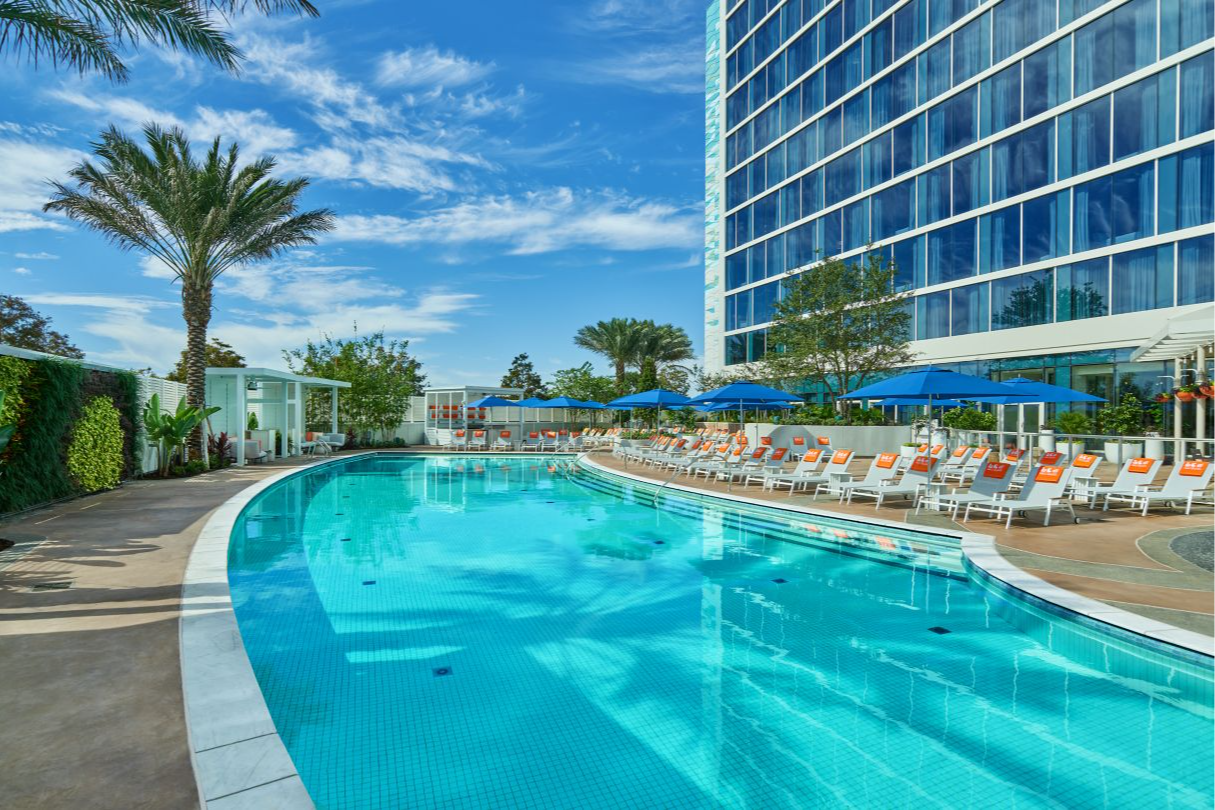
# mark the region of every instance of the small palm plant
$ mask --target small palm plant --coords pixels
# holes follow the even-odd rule
[[[199,408],[189,405],[184,397],[179,402],[174,413],[166,413],[161,410],[159,394],[152,394],[142,414],[143,425],[148,440],[154,442],[157,449],[158,467],[160,476],[166,477],[174,454],[180,452],[184,461],[186,453],[186,440],[194,430],[213,414],[221,410],[219,407]]]

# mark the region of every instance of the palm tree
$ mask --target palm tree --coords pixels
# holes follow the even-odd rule
[[[145,40],[197,55],[229,71],[236,71],[242,54],[229,40],[227,31],[212,18],[212,11],[226,16],[252,6],[264,15],[287,11],[314,17],[320,14],[309,0],[0,0],[0,53],[7,47],[35,64],[44,59],[54,66],[66,65],[83,73],[98,72],[116,82],[126,81],[128,70],[118,55],[119,48]]]
[[[640,333],[635,346],[635,354],[631,361],[638,369],[642,380],[657,385],[658,373],[661,366],[694,358],[692,342],[685,330],[672,324],[655,324],[652,320],[640,321]]]
[[[187,400],[191,406],[205,407],[205,364],[208,323],[211,318],[213,282],[233,265],[271,258],[292,247],[315,243],[315,234],[332,229],[334,216],[326,209],[298,212],[297,201],[308,184],[306,177],[282,181],[269,176],[275,165],[273,157],[263,157],[241,167],[236,143],[223,152],[217,136],[201,161],[196,159],[183,132],[148,124],[143,130],[149,153],[132,139],[111,126],[92,147],[101,165],[85,161],[70,171],[75,189],[55,181],[53,199],[44,206],[44,211],[58,211],[100,233],[122,249],[144,251],[169,266],[182,286],[183,315],[187,326]],[[192,433],[191,446],[200,447],[200,427]]]
[[[582,327],[575,335],[574,342],[576,346],[604,356],[614,365],[617,391],[619,395],[625,392],[627,366],[636,358],[638,342],[644,331],[643,323],[631,318],[614,318],[609,321],[600,321],[596,324]]]

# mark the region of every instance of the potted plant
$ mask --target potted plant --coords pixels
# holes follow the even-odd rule
[[[1144,417],[1142,405],[1134,394],[1128,393],[1123,395],[1118,404],[1105,407],[1098,415],[1102,432],[1110,434],[1116,438],[1104,442],[1105,457],[1113,463],[1120,464],[1127,459],[1143,455],[1143,442],[1126,442],[1121,437],[1133,435],[1141,430]]]
[[[1197,398],[1199,391],[1199,387],[1195,384],[1186,384],[1174,390],[1174,395],[1180,402],[1190,402]]]
[[[247,415],[247,420],[245,438],[252,439],[251,432],[259,429],[259,424],[256,412],[249,411]]]
[[[1207,398],[1215,397],[1215,384],[1214,386],[1210,380],[1199,385],[1199,390],[1202,395]]]
[[[916,457],[918,448],[921,446],[921,443],[912,441],[913,442],[904,442],[901,447],[901,456],[905,459],[912,459]]]
[[[1160,436],[1160,430],[1164,421],[1164,410],[1161,404],[1153,404],[1144,410],[1145,437],[1146,436],[1144,456],[1150,458],[1165,459],[1165,441]]]
[[[1161,404],[1170,402],[1173,398],[1171,394],[1167,392],[1162,392],[1155,395],[1154,400],[1157,403],[1161,403]]]
[[[1082,412],[1074,411],[1066,411],[1056,415],[1051,424],[1054,430],[1066,438],[1066,441],[1056,442],[1056,451],[1061,452],[1067,457],[1073,458],[1085,451],[1085,444],[1083,440],[1076,437],[1092,432],[1092,423],[1089,417]]]

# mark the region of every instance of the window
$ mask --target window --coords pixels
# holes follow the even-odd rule
[[[925,28],[926,16],[922,13],[921,0],[913,0],[908,4],[894,13],[893,17],[894,27],[894,59],[898,60],[909,53],[926,39],[926,32]]]
[[[1181,137],[1189,137],[1215,128],[1215,51],[1208,51],[1181,64]]]
[[[925,226],[950,216],[950,195],[951,185],[950,164],[945,164],[919,175],[917,179],[918,188],[919,226]]]
[[[802,267],[815,260],[815,223],[808,223],[787,232],[785,241],[786,255],[786,267],[791,270]]]
[[[1059,116],[1059,179],[1064,179],[1110,164],[1110,96],[1106,95]]]
[[[861,189],[861,148],[856,148],[825,165],[825,203],[829,206],[858,193]]]
[[[726,287],[728,290],[737,288],[747,283],[747,258],[746,253],[741,251],[736,253],[728,255],[725,260],[726,274]]]
[[[1177,305],[1183,305],[1209,302],[1215,299],[1215,273],[1211,272],[1215,265],[1215,235],[1205,235],[1178,242]]]
[[[951,333],[956,336],[988,331],[988,309],[989,285],[984,283],[953,288],[951,292]]]
[[[945,92],[950,88],[950,40],[946,38],[918,56],[919,89],[918,103],[923,104]]]
[[[1021,264],[1020,250],[1021,232],[1020,206],[1014,206],[981,216],[979,223],[979,273],[985,273],[1004,270]]]
[[[1030,55],[1023,61],[1024,107],[1024,118],[1029,118],[1054,107],[1071,98],[1071,63],[1072,37],[1065,37]]]
[[[727,208],[732,208],[736,207],[744,202],[748,199],[747,188],[747,175],[746,171],[740,171],[728,176],[726,182],[726,202]]]
[[[791,224],[801,217],[800,208],[800,181],[794,181],[780,189],[781,201],[782,226]]]
[[[987,204],[989,184],[988,179],[988,150],[984,148],[952,161],[952,213],[958,215]]]
[[[865,90],[845,102],[843,106],[844,130],[844,141],[845,145],[856,141],[865,136],[869,129],[869,91]]]
[[[725,327],[727,331],[744,328],[750,325],[751,290],[726,297],[726,322]]]
[[[986,137],[1021,122],[1021,76],[1022,62],[1017,62],[982,82],[980,96],[980,129],[981,137]]]
[[[762,360],[767,352],[767,332],[766,328],[747,333],[748,341],[748,349],[747,362],[756,362]]]
[[[1056,272],[1058,295],[1058,321],[1078,320],[1107,315],[1109,311],[1109,256],[1058,268]]]
[[[992,147],[992,201],[995,202],[1033,190],[1053,181],[1054,145],[1053,120],[1044,122],[997,142]]]
[[[779,280],[752,289],[752,324],[769,323],[773,318],[774,307],[779,296]]]
[[[1170,0],[1161,4],[1161,58],[1165,57],[1204,40],[1215,36],[1215,5],[1208,0]]]
[[[865,155],[865,188],[871,188],[887,181],[893,177],[892,158],[891,152],[892,146],[892,134],[888,132],[868,142],[864,145]]]
[[[989,65],[991,38],[991,14],[983,14],[952,35],[953,59],[953,84],[957,85],[986,69]]]
[[[915,194],[915,183],[911,179],[879,192],[872,196],[873,238],[876,242],[915,228],[914,206]]]
[[[976,221],[972,219],[927,233],[928,243],[927,284],[932,285],[963,279],[975,275],[976,233]]]
[[[897,290],[904,291],[924,286],[925,282],[925,237],[921,235],[916,237],[897,242],[892,246],[891,257],[895,267],[895,285]]]
[[[1113,158],[1116,161],[1174,141],[1176,104],[1175,97],[1176,76],[1172,68],[1115,91],[1113,95]]]
[[[779,223],[779,196],[777,192],[773,192],[757,200],[753,205],[753,238],[757,238],[776,229]]]
[[[894,177],[922,166],[924,162],[924,128],[927,114],[921,114],[895,127],[892,132],[894,149],[893,162]]]
[[[930,161],[951,153],[975,141],[977,136],[977,111],[978,87],[973,87],[937,105],[928,111],[928,157]]]
[[[1112,314],[1119,314],[1173,306],[1173,245],[1159,246],[1114,255],[1112,265]]]
[[[748,283],[750,283],[763,280],[766,276],[766,249],[762,243],[747,249],[746,253],[748,258]]]
[[[822,181],[822,168],[803,176],[800,181],[801,191],[801,203],[800,210],[802,217],[811,216],[823,208]]]
[[[746,349],[747,337],[744,333],[737,335],[730,335],[726,337],[725,342],[724,361],[726,365],[732,365],[746,362]]]
[[[763,247],[766,254],[766,271],[764,276],[760,276],[753,280],[780,275],[784,273],[786,268],[784,262],[785,258],[784,251],[784,234],[780,234],[764,242]]]
[[[1029,200],[1022,204],[1023,230],[1023,263],[1028,264],[1066,255],[1069,251],[1070,213],[1070,191],[1065,190]]]
[[[993,9],[994,53],[994,61],[998,62],[1025,48],[1053,31],[1055,27],[1055,0],[1004,0]]]
[[[869,198],[865,198],[846,206],[843,210],[843,251],[849,251],[864,247],[869,241]]]
[[[1206,143],[1163,158],[1159,162],[1160,176],[1158,193],[1159,217],[1159,229],[1161,233],[1215,222],[1215,145]]]
[[[993,330],[1016,328],[1050,323],[1053,318],[1053,271],[1048,269],[991,281],[991,321]]]
[[[917,329],[916,335],[919,340],[948,337],[950,325],[950,291],[944,291],[916,297],[917,315],[916,319]]]
[[[818,220],[820,229],[818,238],[824,257],[838,255],[842,249],[843,228],[842,219],[842,212],[839,208],[826,214]]]
[[[1075,94],[1081,95],[1151,63],[1156,56],[1156,0],[1132,0],[1078,30],[1075,35],[1075,61],[1074,72]]]
[[[887,67],[892,63],[892,38],[893,28],[892,19],[888,18],[866,34],[866,78],[872,77]]]
[[[837,106],[825,114],[819,121],[819,153],[824,157],[838,151],[843,145],[843,111],[842,106]]]
[[[1074,249],[1078,252],[1140,238],[1152,235],[1154,218],[1153,196],[1154,192],[1154,166],[1149,162],[1076,186],[1075,190]]]

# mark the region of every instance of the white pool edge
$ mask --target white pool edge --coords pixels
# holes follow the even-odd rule
[[[929,534],[959,538],[964,558],[986,575],[1018,591],[1094,621],[1146,638],[1210,657],[1215,656],[1215,639],[1128,611],[1056,586],[1018,567],[998,553],[995,536],[971,532],[938,529],[873,517],[865,517],[724,493],[710,492],[669,482],[661,488],[758,506],[779,509],[810,515],[831,517],[891,528],[908,529]],[[601,465],[584,453],[578,461],[606,474],[624,477],[652,486],[656,483],[653,479]]]
[[[242,511],[255,498],[284,479],[310,470],[374,454],[370,451],[321,461],[315,464],[289,468],[253,484],[224,501],[207,519],[189,556],[182,587],[179,643],[183,698],[190,754],[202,808],[209,810],[257,809],[271,807],[293,810],[315,807],[272,720],[243,643],[232,605],[227,573],[228,550],[232,531]]]

